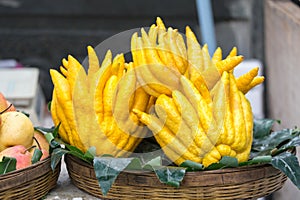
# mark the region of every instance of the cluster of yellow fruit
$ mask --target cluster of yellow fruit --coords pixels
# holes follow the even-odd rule
[[[46,159],[49,155],[49,144],[44,136],[41,132],[35,130],[31,120],[23,113],[16,110],[13,104],[12,104],[6,99],[2,93],[0,93],[0,156],[0,163],[3,159],[3,157],[12,157],[16,159],[16,169],[20,169],[28,167],[32,164],[32,157],[34,153],[34,148],[39,148],[43,154],[40,160]]]
[[[117,55],[112,61],[112,53],[108,51],[100,67],[96,53],[92,47],[88,47],[89,65],[89,69],[87,75],[81,64],[72,56],[68,56],[68,60],[63,59],[63,66],[60,67],[61,73],[53,69],[50,72],[54,86],[53,94],[51,104],[51,110],[52,118],[56,126],[60,124],[59,129],[59,134],[64,141],[79,148],[85,152],[89,147],[96,146],[97,154],[100,155],[109,153],[115,156],[122,156],[127,155],[133,151],[146,133],[146,129],[133,122],[138,122],[138,118],[129,111],[128,107],[146,111],[148,102],[151,97],[141,88],[136,90],[136,77],[133,69],[133,63],[126,63],[123,54]]]
[[[172,161],[178,165],[186,160],[194,161],[207,166],[220,160],[222,156],[229,156],[236,157],[239,162],[248,160],[251,148],[253,120],[251,105],[244,95],[251,89],[264,81],[264,77],[258,77],[258,67],[239,77],[235,77],[233,73],[235,67],[243,60],[243,56],[237,55],[237,49],[233,48],[226,58],[222,60],[222,51],[219,47],[211,58],[206,44],[202,48],[191,29],[187,26],[185,37],[172,27],[166,28],[162,20],[158,17],[156,23],[152,25],[147,32],[142,28],[140,37],[137,32],[132,35],[131,42],[131,51],[133,62],[126,63],[123,54],[116,55],[113,59],[110,50],[106,55],[101,65],[93,48],[88,46],[89,67],[87,73],[79,62],[71,56],[64,60],[59,72],[53,69],[50,72],[54,86],[51,108],[52,119],[57,127],[60,123],[59,134],[64,141],[79,148],[84,151],[93,146],[97,148],[97,155],[108,154],[115,156],[126,156],[133,152],[135,148],[144,137],[147,131],[141,124],[145,125],[152,133],[164,152]]]

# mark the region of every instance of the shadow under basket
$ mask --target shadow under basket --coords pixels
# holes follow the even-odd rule
[[[199,200],[218,199],[230,200],[235,199],[255,199],[266,196],[282,188],[283,185],[287,178],[282,172],[269,165],[257,165],[234,168],[230,168],[218,170],[191,172],[187,172],[179,188],[169,186],[160,182],[153,171],[131,171],[121,172],[106,196],[102,195],[101,190],[96,179],[93,166],[71,155],[66,155],[65,160],[68,172],[71,179],[75,186],[84,191],[96,197],[103,199],[195,199]]]
[[[32,200],[39,199],[43,198],[49,191],[55,187],[60,173],[60,165],[59,163],[54,171],[50,167],[51,158],[49,157],[32,165],[26,168],[21,169],[10,172],[0,176],[0,200],[17,199],[28,199]]]

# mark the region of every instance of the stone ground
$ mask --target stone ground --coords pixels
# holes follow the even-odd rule
[[[77,188],[71,181],[67,172],[67,170],[64,162],[62,162],[61,171],[56,187],[48,193],[44,199],[45,200],[93,200],[100,199],[95,197]]]

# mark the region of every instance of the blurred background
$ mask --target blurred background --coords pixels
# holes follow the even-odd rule
[[[187,24],[194,30],[201,42],[201,37],[196,2],[191,0],[186,1],[178,0],[171,1],[165,0],[142,1],[136,0],[125,1],[119,0],[108,1],[88,0],[69,0],[61,1],[57,0],[47,1],[25,0],[27,1],[11,0],[0,0],[0,58],[3,59],[11,58],[16,59],[21,63],[26,66],[38,67],[40,69],[41,83],[45,96],[48,101],[51,99],[51,81],[49,75],[49,68],[55,68],[59,67],[61,63],[61,59],[71,54],[81,61],[87,54],[85,46],[90,45],[95,46],[104,40],[122,31],[140,27],[147,27],[155,22],[156,16],[161,16],[166,25],[179,29],[183,33]],[[214,16],[217,45],[221,46],[225,55],[230,51],[233,46],[237,46],[239,53],[243,55],[247,58],[258,58],[263,60],[263,1],[259,0],[229,0],[225,1],[219,0],[212,0],[212,7]]]
[[[282,120],[281,127],[293,127],[299,125],[299,119],[300,109],[295,106],[300,98],[299,94],[293,89],[300,85],[296,72],[299,71],[299,56],[300,14],[300,7],[295,3],[289,0],[211,0],[211,7],[212,18],[206,14],[201,13],[199,9],[199,2],[190,0],[153,0],[149,1],[131,0],[114,0],[110,1],[88,0],[66,0],[62,1],[56,0],[49,1],[43,0],[0,0],[0,66],[39,68],[37,93],[41,96],[40,101],[48,103],[51,99],[53,86],[49,74],[49,68],[59,68],[62,59],[70,54],[82,61],[87,54],[86,45],[96,46],[104,40],[116,34],[126,30],[141,27],[147,27],[155,22],[156,16],[160,16],[167,26],[171,26],[184,33],[185,26],[189,25],[196,34],[200,42],[204,43],[203,27],[200,23],[201,17],[212,20],[215,35],[214,38],[216,45],[222,48],[225,57],[235,45],[239,54],[244,56],[246,65],[241,70],[248,71],[249,67],[260,66],[262,74],[266,75],[266,81],[259,89],[255,90],[251,97],[257,118],[268,117]],[[289,184],[271,197],[274,199],[298,199],[300,193],[293,185]],[[13,78],[5,75],[3,71],[0,71],[0,77]],[[0,78],[0,86],[4,84],[3,78]]]

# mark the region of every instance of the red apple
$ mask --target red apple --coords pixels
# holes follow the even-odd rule
[[[4,150],[0,152],[0,161],[2,160],[4,156],[7,157],[11,157],[15,158],[17,162],[16,163],[16,167],[17,171],[19,169],[25,168],[31,165],[31,159],[32,157],[29,151],[27,150],[25,146],[21,145],[18,145],[14,146],[7,148]]]

